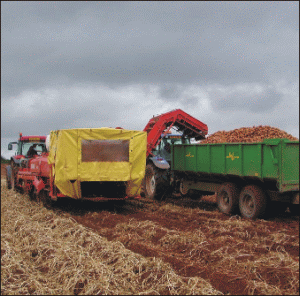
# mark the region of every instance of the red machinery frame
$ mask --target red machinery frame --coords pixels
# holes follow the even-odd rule
[[[144,130],[148,133],[147,138],[147,157],[152,154],[152,150],[155,149],[160,142],[164,135],[168,133],[170,129],[174,126],[178,128],[178,130],[183,132],[183,135],[198,140],[204,139],[208,132],[208,126],[180,109],[175,109],[175,110],[159,115],[150,119]]]

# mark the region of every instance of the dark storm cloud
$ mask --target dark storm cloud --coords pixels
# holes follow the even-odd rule
[[[194,96],[185,96],[182,100],[182,105],[185,106],[197,106],[199,99],[198,97]]]
[[[6,110],[11,109],[11,112],[2,112],[1,120],[5,123],[1,125],[1,133],[2,137],[11,137],[16,135],[21,129],[26,129],[26,134],[47,134],[52,130],[68,128],[88,127],[92,127],[92,122],[96,122],[98,127],[101,126],[116,125],[115,120],[118,116],[116,115],[119,111],[117,103],[110,100],[110,95],[91,94],[91,91],[79,89],[74,90],[66,89],[61,89],[58,91],[54,91],[41,90],[37,93],[29,92],[24,94],[22,99],[17,99],[7,102],[5,106]],[[17,106],[14,108],[10,107]]]
[[[172,100],[178,100],[180,97],[183,90],[183,87],[179,86],[180,85],[170,84],[163,84],[160,88],[160,92],[159,90],[160,95],[163,99]]]
[[[295,134],[299,133],[299,2],[217,1],[173,2],[142,2],[126,1],[118,2],[68,1],[28,2],[1,1],[1,140],[1,144],[14,139],[20,130],[25,134],[46,134],[51,130],[64,128],[118,126],[142,130],[151,117],[180,107],[188,113],[208,124],[210,131],[262,124],[277,126]],[[8,152],[6,144],[0,150]]]
[[[2,2],[1,17],[2,34],[1,77],[3,99],[12,95],[18,95],[21,91],[51,85],[83,82],[88,83],[104,83],[112,85],[139,83],[154,83],[164,85],[178,83],[194,83],[203,84],[221,82],[225,84],[240,82],[268,81],[270,75],[277,69],[278,75],[297,75],[298,71],[297,47],[291,44],[292,52],[288,55],[274,54],[272,48],[282,42],[278,38],[279,27],[288,28],[293,35],[298,18],[294,11],[298,9],[298,3],[262,2],[62,2]],[[266,30],[262,30],[261,26],[270,20],[274,23]]]
[[[254,113],[263,113],[272,110],[276,107],[283,97],[283,94],[278,93],[276,90],[270,87],[263,89],[259,89],[255,90],[255,86],[248,85],[228,92],[224,95],[222,91],[215,91],[210,94],[212,97],[212,104],[214,109],[220,111],[225,111],[229,110],[236,111],[250,111]]]

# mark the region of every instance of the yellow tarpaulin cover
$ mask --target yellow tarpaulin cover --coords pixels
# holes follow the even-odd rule
[[[84,128],[80,129],[74,129],[51,131],[50,136],[50,145],[48,163],[53,165],[54,183],[60,191],[62,193],[67,196],[78,199],[82,197],[81,192],[80,182],[87,181],[120,181],[127,182],[126,194],[130,197],[140,194],[140,186],[145,174],[146,158],[147,136],[146,132],[121,129],[107,128]]]

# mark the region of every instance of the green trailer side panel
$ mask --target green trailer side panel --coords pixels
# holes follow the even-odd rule
[[[193,145],[192,145],[190,146],[189,146],[185,153],[185,166],[189,171],[196,172],[197,170],[197,160],[196,151],[197,147]]]
[[[283,141],[282,146],[282,160],[281,167],[282,171],[281,176],[281,189],[282,191],[293,190],[298,187],[299,189],[299,143],[284,143]]]
[[[201,170],[202,168],[204,173],[210,173],[211,171],[211,160],[210,162],[211,156],[211,151],[210,146],[204,146],[199,149],[197,147],[197,171]]]
[[[185,146],[181,145],[176,145],[179,147],[176,147],[176,157],[172,159],[172,165],[179,171],[185,171]],[[174,155],[173,148],[174,150],[174,146],[173,145],[171,146],[172,152],[172,156]]]
[[[270,145],[263,145],[263,153],[262,174],[264,178],[274,179],[278,179],[277,178],[279,174],[279,166],[280,154],[280,149],[278,149],[278,146]]]
[[[262,173],[261,166],[262,158],[261,145],[243,145],[243,161],[244,169],[243,176],[248,176],[261,178],[262,177]]]
[[[240,145],[223,145],[225,149],[223,157],[225,161],[225,172],[226,174],[235,175],[242,175],[242,153]]]
[[[257,178],[261,180],[267,179],[276,181],[279,191],[283,192],[288,191],[299,190],[299,141],[290,141],[286,139],[272,139],[257,143],[236,143],[214,144],[185,144],[172,146],[172,159],[171,168],[176,171],[180,171],[224,175],[231,175],[233,176]]]

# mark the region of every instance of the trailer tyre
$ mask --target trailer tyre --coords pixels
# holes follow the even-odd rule
[[[186,189],[183,185],[183,181],[185,180],[181,179],[179,185],[179,192],[181,196],[182,198],[183,196],[183,198],[188,196],[189,194],[189,189]]]
[[[222,184],[217,193],[217,204],[220,211],[221,212],[229,215],[232,214],[236,213],[238,209],[239,195],[240,190],[239,189],[237,185],[233,183],[225,183],[223,184]]]
[[[245,218],[252,219],[261,218],[264,214],[266,209],[267,201],[267,197],[263,190],[258,186],[254,185],[249,185],[244,187],[240,195],[239,200],[239,206],[241,215]]]
[[[146,198],[151,199],[156,199],[160,200],[164,195],[164,193],[167,193],[169,189],[169,184],[167,180],[167,170],[163,170],[156,167],[152,164],[151,163],[146,166],[146,169],[144,181],[144,193]]]

